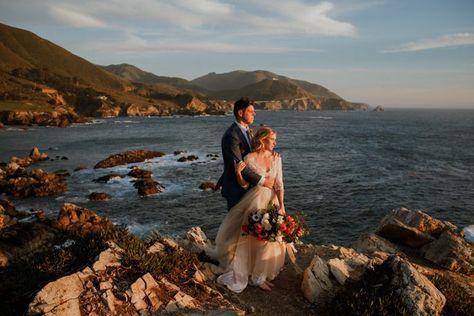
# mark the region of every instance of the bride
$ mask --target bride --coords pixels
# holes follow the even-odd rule
[[[242,225],[247,224],[249,214],[259,209],[265,209],[270,202],[276,205],[280,214],[285,215],[284,196],[284,190],[282,176],[282,166],[281,157],[273,152],[276,142],[276,132],[268,127],[261,127],[252,139],[253,151],[244,158],[244,162],[239,162],[236,166],[236,174],[239,184],[245,188],[249,185],[244,179],[241,173],[246,166],[250,167],[255,172],[262,176],[270,176],[275,178],[275,183],[273,189],[258,185],[249,189],[241,200],[227,214],[218,231],[216,239],[216,245],[210,255],[219,261],[219,266],[223,268],[224,273],[218,277],[217,282],[226,286],[234,292],[239,293],[243,291],[249,283],[268,291],[274,286],[270,281],[276,277],[283,266],[286,252],[286,247],[284,243],[265,241],[250,235],[243,235],[241,229]]]

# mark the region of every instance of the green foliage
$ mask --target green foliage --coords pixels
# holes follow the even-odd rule
[[[474,297],[469,295],[469,293],[461,286],[451,279],[440,275],[429,276],[430,281],[441,291],[446,298],[446,303],[443,310],[443,315],[474,315]]]
[[[407,315],[409,312],[399,297],[390,283],[391,277],[393,273],[391,268],[384,263],[378,266],[373,270],[368,270],[362,277],[360,281],[347,283],[345,288],[333,298],[331,304],[329,312],[330,315],[357,315],[378,316]]]

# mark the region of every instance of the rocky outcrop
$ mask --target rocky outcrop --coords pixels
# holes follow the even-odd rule
[[[143,162],[143,161],[157,157],[160,157],[164,155],[164,153],[156,151],[144,150],[132,150],[112,155],[96,164],[94,167],[95,169],[102,168],[108,168],[120,165],[123,165],[131,163]]]
[[[373,111],[376,112],[383,112],[384,110],[384,109],[381,105],[377,105],[374,109]]]
[[[83,117],[80,117],[78,114],[71,110],[67,111],[61,108],[57,108],[50,112],[43,112],[21,111],[4,111],[0,112],[0,121],[7,125],[29,125],[36,124],[40,126],[66,127],[71,125],[71,123],[81,123],[89,121]]]
[[[444,306],[446,302],[446,298],[425,276],[420,273],[407,261],[397,256],[391,256],[384,263],[385,265],[390,267],[393,274],[389,276],[391,279],[391,285],[395,288],[394,290],[399,296],[409,315],[441,315]]]
[[[192,161],[197,160],[200,158],[195,155],[191,155],[187,156],[183,156],[177,159],[179,160],[176,161],[181,162]]]
[[[138,194],[142,196],[147,196],[159,193],[163,191],[164,191],[164,187],[158,182],[150,178],[146,178],[142,179],[138,179],[134,181],[134,187],[138,189]]]
[[[189,101],[185,102],[184,105],[180,106],[179,112],[180,114],[193,115],[200,115],[206,113],[207,107],[209,106],[197,98],[196,97],[192,97]]]
[[[151,105],[147,105],[139,104],[141,105],[135,104],[129,105],[126,111],[127,116],[156,116],[161,115],[159,111],[155,106]]]
[[[11,196],[24,198],[25,197],[43,197],[58,193],[67,191],[67,186],[64,180],[64,178],[55,174],[50,174],[40,169],[35,169],[29,173],[27,173],[19,168],[16,168],[14,174],[9,176],[4,189],[5,193]],[[10,168],[6,170],[12,170]],[[19,176],[19,170],[21,173]]]
[[[128,174],[128,176],[136,178],[142,178],[140,179],[147,178],[151,178],[152,174],[152,172],[147,170],[140,169],[140,168],[135,167],[131,169],[131,170]]]
[[[391,211],[381,222],[376,231],[376,234],[396,244],[400,244],[415,249],[417,254],[435,263],[448,270],[468,274],[474,274],[474,246],[463,239],[463,232],[450,222],[435,219],[420,211],[414,211],[403,208],[399,208]]]
[[[112,228],[112,223],[108,218],[99,216],[95,212],[71,203],[65,203],[59,213],[56,226],[60,229],[64,230],[79,236],[84,236],[91,233],[104,231]]]
[[[199,189],[204,190],[202,191],[215,190],[216,188],[216,184],[213,182],[207,181],[200,183]]]
[[[113,180],[117,180],[121,179],[125,177],[125,175],[117,174],[108,174],[110,175],[105,175],[93,180],[94,182],[103,183],[108,183]]]

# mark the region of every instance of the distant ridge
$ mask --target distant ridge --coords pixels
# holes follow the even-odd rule
[[[124,82],[117,77],[101,69],[84,59],[71,53],[63,48],[28,31],[5,25],[0,23],[0,69],[7,72],[20,68],[25,69],[36,69],[55,74],[68,78],[73,78],[83,83],[102,88],[119,89],[123,88]]]

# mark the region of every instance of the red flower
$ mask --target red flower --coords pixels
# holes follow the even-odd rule
[[[241,230],[247,234],[249,234],[249,230],[250,232],[249,227],[248,225],[247,225],[242,225]]]
[[[262,232],[263,228],[263,227],[260,223],[256,223],[258,224],[255,224],[255,231],[258,235],[259,234]]]

